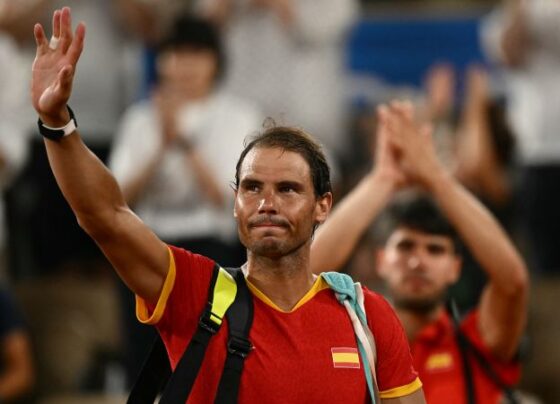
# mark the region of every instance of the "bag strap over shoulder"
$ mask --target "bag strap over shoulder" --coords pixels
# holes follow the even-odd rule
[[[237,296],[237,283],[231,274],[215,264],[208,292],[208,302],[200,317],[197,329],[173,373],[172,374],[164,345],[159,335],[143,367],[127,401],[128,404],[153,404],[162,386],[167,382],[160,403],[165,404],[171,404],[184,403],[189,395],[202,363],[208,345],[211,339],[219,330],[226,312]]]
[[[452,299],[447,302],[447,310],[451,318],[460,352],[463,363],[465,378],[465,384],[468,404],[475,404],[476,402],[474,381],[471,367],[467,354],[471,353],[471,357],[475,359],[480,366],[484,373],[503,393],[509,404],[518,404],[519,400],[516,396],[514,391],[508,384],[503,381],[482,353],[460,329],[460,318],[459,311],[456,304]]]
[[[215,402],[217,404],[233,404],[237,402],[239,387],[245,359],[254,347],[248,338],[253,319],[253,304],[252,297],[245,280],[243,273],[240,268],[227,268],[227,270],[234,278],[237,283],[237,297],[227,312],[226,315],[228,322],[229,331],[227,347],[227,355]]]

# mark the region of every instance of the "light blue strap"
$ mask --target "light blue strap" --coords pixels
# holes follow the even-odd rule
[[[355,283],[349,275],[337,272],[324,272],[321,275],[328,285],[334,292],[339,302],[344,305],[344,301],[348,301],[362,323],[363,324],[367,324],[367,320],[366,315],[360,307],[358,303],[356,294]],[[376,404],[375,399],[375,389],[372,374],[365,350],[360,340],[356,337],[358,348],[362,362],[370,396],[373,404]]]

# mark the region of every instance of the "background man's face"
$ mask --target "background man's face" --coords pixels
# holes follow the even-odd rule
[[[317,199],[314,193],[309,166],[304,158],[297,153],[283,150],[279,148],[257,148],[251,150],[246,156],[242,164],[239,175],[239,187],[236,196],[234,213],[238,223],[238,230],[241,241],[251,252],[257,255],[278,258],[289,254],[310,243],[314,225],[325,220],[330,208],[330,197]]]
[[[452,240],[446,236],[430,234],[404,227],[396,228],[387,241],[384,248],[380,251],[378,259],[378,270],[381,277],[386,281],[387,285],[397,307],[422,312],[426,312],[436,307],[444,299],[447,288],[458,279],[460,271],[461,261],[455,252]]]

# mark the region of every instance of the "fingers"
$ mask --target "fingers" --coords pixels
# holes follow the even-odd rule
[[[52,33],[53,37],[58,38],[60,37],[61,31],[61,10],[55,10],[53,14],[52,27]]]
[[[56,10],[53,14],[52,25],[52,35],[49,44],[49,48],[53,50],[57,50],[60,37],[60,18],[61,14],[60,10]]]
[[[60,21],[60,41],[59,46],[62,52],[62,53],[66,53],[70,46],[73,38],[71,16],[70,7],[64,7],[61,12]]]
[[[85,33],[86,28],[84,23],[80,22],[76,28],[74,38],[70,46],[67,50],[67,56],[69,57],[69,61],[72,65],[76,64],[83,50],[84,45]]]
[[[46,53],[48,49],[48,43],[43,27],[39,24],[35,24],[34,29],[34,34],[35,40],[37,47],[37,55],[40,55]]]

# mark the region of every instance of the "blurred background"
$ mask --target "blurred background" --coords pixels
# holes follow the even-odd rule
[[[395,98],[414,100],[424,119],[433,122],[438,152],[451,171],[495,213],[525,256],[532,274],[531,308],[526,343],[520,353],[525,369],[520,388],[544,403],[560,403],[560,324],[555,308],[560,298],[560,251],[557,234],[560,221],[560,1],[554,0],[409,0],[309,0],[277,1],[291,7],[273,6],[274,0],[0,0],[0,183],[2,190],[0,293],[0,402],[121,403],[154,335],[150,329],[135,322],[133,296],[124,288],[93,242],[81,230],[53,180],[27,92],[34,53],[33,24],[38,21],[49,27],[53,9],[69,5],[75,19],[87,22],[86,48],[80,61],[71,102],[86,144],[116,172],[122,187],[132,186],[130,203],[161,237],[215,257],[224,265],[238,265],[244,261],[243,250],[236,240],[227,181],[233,180],[235,159],[245,136],[260,130],[269,116],[277,123],[301,126],[323,142],[333,166],[337,201],[370,169],[373,162],[377,105]],[[187,76],[202,82],[184,91],[217,93],[218,107],[196,106],[185,113],[188,137],[181,146],[204,145],[202,161],[192,162],[192,172],[214,172],[215,178],[205,182],[185,177],[186,188],[177,189],[177,177],[167,176],[174,162],[158,170],[155,157],[140,146],[150,125],[165,124],[165,119],[145,121],[146,114],[179,109],[168,89]],[[175,28],[178,17],[188,12],[209,18],[218,26],[224,45],[213,45],[225,56],[220,75],[204,82],[205,71],[175,73],[160,44]],[[373,289],[383,291],[374,271],[376,235],[375,225],[344,269]],[[452,292],[464,312],[475,304],[485,280],[476,262],[467,258],[462,278]],[[177,212],[196,224],[196,232],[186,234],[184,229],[166,225]],[[220,143],[232,145],[233,159],[214,164],[227,151]],[[144,180],[131,185],[137,172],[146,173]],[[210,192],[214,179],[220,191]]]

